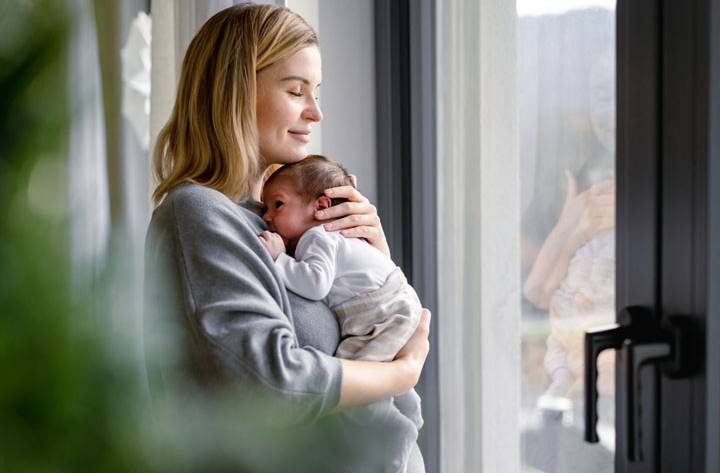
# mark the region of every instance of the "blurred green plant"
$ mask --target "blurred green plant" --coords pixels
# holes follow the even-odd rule
[[[92,335],[92,323],[82,304],[71,297],[68,229],[67,158],[66,146],[69,121],[67,94],[67,45],[71,20],[61,1],[4,1],[0,9],[0,259],[2,270],[0,278],[0,471],[128,471],[144,461],[142,456],[129,455],[130,439],[123,437],[122,427],[114,422],[115,406],[109,392],[125,381],[123,372],[112,370],[102,352],[99,338]]]
[[[311,426],[271,427],[266,420],[277,416],[277,403],[244,404],[230,391],[212,398],[177,382],[181,388],[169,393],[162,405],[151,401],[136,354],[137,340],[132,340],[132,331],[117,331],[107,319],[117,298],[116,272],[109,268],[92,292],[71,287],[68,178],[67,139],[72,118],[67,100],[69,39],[74,24],[66,3],[49,0],[4,0],[0,5],[0,269],[0,472],[213,472],[328,471],[327,454],[344,455],[340,431],[331,416]]]

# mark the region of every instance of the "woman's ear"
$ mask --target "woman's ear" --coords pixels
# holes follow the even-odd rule
[[[332,203],[331,198],[325,195],[322,195],[315,200],[315,210],[317,211],[326,209],[332,206]]]

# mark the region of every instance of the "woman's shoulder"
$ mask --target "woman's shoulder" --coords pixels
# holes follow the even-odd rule
[[[234,202],[224,194],[212,188],[203,185],[191,183],[184,183],[171,190],[158,208],[165,207],[173,207],[175,212],[181,211],[189,213],[191,215],[198,213],[215,212],[226,209],[241,215],[249,211],[235,202]]]
[[[254,234],[263,229],[264,223],[258,215],[247,208],[233,201],[221,192],[206,186],[190,183],[184,183],[171,190],[153,213],[153,219],[179,226],[190,226],[195,228],[225,223],[250,227]]]

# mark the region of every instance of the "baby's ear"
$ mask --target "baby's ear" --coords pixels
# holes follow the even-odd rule
[[[332,206],[332,203],[331,198],[325,195],[322,195],[315,200],[315,210],[317,211],[326,209]]]

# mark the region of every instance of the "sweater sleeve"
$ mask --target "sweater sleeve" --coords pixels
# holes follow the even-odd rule
[[[330,291],[336,275],[336,261],[338,245],[338,241],[319,226],[310,229],[300,238],[293,258],[283,253],[279,255],[275,263],[281,278],[288,289],[310,300],[320,300],[326,297]]]
[[[196,350],[202,353],[219,377],[242,387],[251,385],[259,388],[267,394],[274,394],[290,404],[291,422],[313,419],[333,409],[339,401],[342,369],[339,361],[311,347],[299,348],[293,326],[287,293],[274,269],[272,259],[262,246],[250,221],[247,212],[218,192],[200,186],[188,185],[173,192],[163,205],[171,206],[169,224],[175,249],[173,257],[184,302],[185,316]]]

